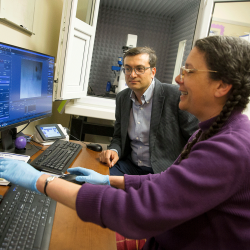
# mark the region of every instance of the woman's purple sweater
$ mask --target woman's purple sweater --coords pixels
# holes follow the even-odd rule
[[[136,176],[125,175],[125,191],[107,186],[84,184],[79,191],[76,202],[76,208],[78,215],[83,221],[92,222],[115,231],[126,237],[135,239],[148,238],[143,249],[172,249],[176,250],[217,249],[229,250],[242,249],[250,249],[250,120],[238,111],[234,111],[220,132],[207,140],[199,142],[194,145],[188,158],[184,160],[179,164],[177,159],[174,164],[165,171],[159,174]],[[200,128],[203,132],[210,126],[214,119],[199,123]]]

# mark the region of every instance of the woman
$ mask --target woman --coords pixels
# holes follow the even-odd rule
[[[195,46],[188,57],[186,63],[176,81],[180,87],[181,94],[179,107],[192,113],[200,120],[199,129],[191,138],[181,154],[172,166],[160,174],[141,176],[130,176],[118,177],[101,175],[93,171],[80,168],[67,170],[80,176],[76,179],[95,184],[109,184],[114,187],[86,184],[79,186],[56,178],[47,185],[46,192],[52,198],[76,210],[80,218],[85,221],[89,221],[118,232],[126,237],[135,238],[148,238],[143,249],[249,249],[250,241],[250,122],[246,116],[241,114],[242,110],[246,107],[250,93],[250,44],[238,38],[213,36],[196,41]],[[12,160],[0,160],[0,177],[28,188],[44,192],[45,181],[48,176],[41,173],[24,163],[18,163]]]

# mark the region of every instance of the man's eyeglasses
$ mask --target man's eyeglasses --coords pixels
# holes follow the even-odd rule
[[[152,68],[150,67],[138,66],[134,68],[128,67],[126,66],[123,68],[122,69],[125,75],[131,75],[133,70],[134,70],[137,75],[140,75],[145,73],[145,70],[150,69],[148,68]]]
[[[218,71],[206,70],[190,69],[186,69],[184,65],[183,67],[180,68],[180,80],[183,80],[184,78],[184,72],[191,73],[193,73],[197,71],[210,72],[216,72]]]

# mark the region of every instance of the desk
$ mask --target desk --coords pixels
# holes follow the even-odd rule
[[[54,250],[58,249],[63,250],[116,250],[116,243],[115,232],[108,229],[104,229],[99,226],[92,223],[82,222],[84,221],[80,220],[75,211],[59,203],[57,203],[54,220],[49,249]],[[109,169],[99,162],[98,153],[90,150],[84,146],[78,156],[72,164],[71,167],[81,166],[87,168],[92,169],[102,174],[109,174]],[[8,187],[4,186],[0,186],[0,194],[4,195],[3,194],[7,191]],[[39,155],[41,154],[41,150],[31,157],[31,159],[35,159]],[[42,147],[43,150],[48,147]]]

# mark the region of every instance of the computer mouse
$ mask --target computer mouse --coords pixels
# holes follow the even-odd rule
[[[89,149],[93,150],[94,151],[101,152],[102,150],[102,146],[98,144],[92,143],[88,144],[85,146]]]
[[[78,175],[72,174],[67,174],[63,175],[57,178],[60,178],[67,181],[77,184],[81,185],[85,183],[86,182],[80,182],[75,179],[77,176]]]

